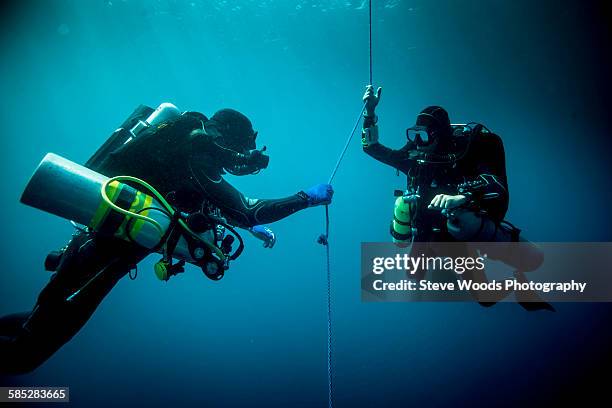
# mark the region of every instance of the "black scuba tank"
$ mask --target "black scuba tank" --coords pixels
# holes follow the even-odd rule
[[[104,174],[108,168],[109,164],[108,162],[111,154],[120,148],[134,136],[131,131],[139,122],[143,121],[153,113],[154,109],[145,105],[139,105],[132,113],[110,136],[106,141],[85,163],[85,167],[100,173]]]
[[[115,167],[114,156],[122,150],[129,147],[144,134],[148,134],[149,143],[151,140],[151,133],[154,137],[157,130],[165,126],[165,124],[180,118],[183,114],[175,105],[166,102],[161,104],[155,109],[149,107],[145,105],[140,105],[136,109],[93,155],[84,166],[108,176],[112,173]],[[198,121],[207,121],[206,116],[194,112],[186,112],[187,116],[195,117]]]

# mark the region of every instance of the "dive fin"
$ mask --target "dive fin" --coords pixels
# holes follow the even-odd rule
[[[518,302],[524,309],[531,312],[532,311],[547,310],[552,312],[556,312],[556,309],[550,304],[546,302],[542,301],[543,302]]]

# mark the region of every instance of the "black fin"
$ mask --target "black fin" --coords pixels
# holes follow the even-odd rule
[[[526,310],[532,312],[532,311],[547,310],[551,312],[556,312],[556,309],[550,304],[546,302],[517,302]]]

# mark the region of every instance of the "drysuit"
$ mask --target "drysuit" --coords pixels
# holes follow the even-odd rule
[[[502,221],[508,208],[509,196],[506,178],[504,147],[500,137],[492,133],[475,132],[470,136],[457,136],[446,142],[446,146],[436,146],[436,150],[418,146],[413,141],[409,141],[400,149],[395,150],[378,143],[368,145],[363,147],[365,153],[379,161],[393,167],[407,175],[407,190],[417,192],[420,198],[417,204],[417,214],[414,221],[417,229],[416,241],[455,241],[446,229],[446,218],[439,211],[427,209],[428,205],[437,194],[445,194],[454,195],[462,192],[470,194],[470,201],[466,206],[486,213],[496,224]],[[455,157],[448,154],[438,154],[438,152],[452,151]]]
[[[179,210],[189,213],[216,208],[233,225],[247,227],[277,221],[309,206],[309,195],[303,192],[279,199],[249,199],[223,179],[223,149],[193,130],[202,129],[202,115],[187,114],[147,133],[109,153],[97,170],[107,176],[128,175],[140,178],[152,185]],[[33,370],[45,361],[80,330],[115,284],[151,252],[133,243],[87,231],[77,231],[63,250],[61,257],[49,282],[42,290],[32,311],[0,317],[0,374],[18,374]]]

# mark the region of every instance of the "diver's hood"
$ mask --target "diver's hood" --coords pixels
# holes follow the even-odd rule
[[[450,141],[453,132],[448,114],[442,107],[436,106],[429,106],[421,111],[417,117],[415,126],[407,129],[406,132],[407,138],[420,147],[430,146],[436,149],[444,148]]]
[[[240,153],[245,154],[252,150],[256,149],[256,142],[257,132],[254,131],[251,121],[243,114],[233,109],[223,109],[216,112],[205,125],[207,130],[214,128],[221,137],[218,142],[227,148],[231,149]]]

